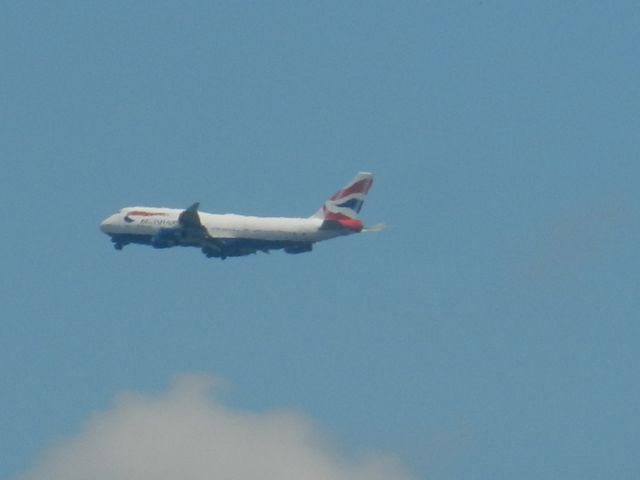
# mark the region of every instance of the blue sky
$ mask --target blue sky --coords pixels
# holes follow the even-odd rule
[[[640,66],[634,46],[640,44],[640,11],[634,2],[504,2],[487,0],[456,2],[60,2],[5,4],[0,21],[0,107],[0,199],[4,208],[1,287],[0,478],[54,478],[57,444],[72,458],[81,458],[74,449],[92,435],[91,419],[139,418],[131,403],[115,401],[125,392],[136,392],[142,405],[176,406],[175,431],[183,412],[204,403],[210,411],[262,420],[277,412],[310,422],[340,458],[360,464],[362,456],[391,455],[408,477],[449,479],[632,478],[640,469],[638,350],[640,204],[639,195]],[[376,179],[361,215],[366,222],[390,225],[382,234],[355,236],[318,245],[312,254],[294,256],[281,253],[221,261],[208,260],[195,249],[156,250],[132,245],[117,253],[97,227],[102,219],[125,205],[186,206],[199,200],[204,211],[306,217],[359,170],[375,171]],[[225,394],[180,396],[185,384],[174,378],[224,378]],[[222,441],[214,430],[205,441]]]

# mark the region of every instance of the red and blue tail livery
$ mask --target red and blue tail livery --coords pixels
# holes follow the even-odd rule
[[[271,217],[259,217],[229,214],[212,214],[198,211],[199,204],[195,203],[186,209],[147,207],[127,207],[105,219],[100,226],[101,230],[110,236],[117,251],[129,244],[149,245],[158,249],[180,246],[198,247],[207,257],[221,258],[241,256],[278,249],[294,254],[312,251],[313,243],[337,237],[366,231],[358,216],[373,181],[373,174],[361,171],[346,185],[327,200],[315,214],[307,218]]]
[[[373,174],[366,172],[359,172],[352,181],[337,192],[326,201],[318,212],[312,217],[324,219],[324,228],[346,228],[355,232],[360,232],[363,228],[363,224],[358,218],[358,214],[361,209],[367,194],[373,183]]]

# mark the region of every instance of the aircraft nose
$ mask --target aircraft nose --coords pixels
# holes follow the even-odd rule
[[[105,233],[109,233],[110,227],[111,227],[113,223],[113,215],[107,218],[100,223],[100,230]]]

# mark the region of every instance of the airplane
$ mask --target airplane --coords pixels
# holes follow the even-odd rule
[[[177,246],[197,247],[209,258],[221,258],[245,256],[261,251],[267,253],[271,250],[281,249],[290,254],[298,254],[312,251],[314,243],[342,236],[368,231],[378,231],[384,226],[380,225],[367,229],[357,217],[373,181],[373,174],[360,171],[351,181],[327,200],[317,212],[307,218],[262,217],[227,214],[212,214],[199,211],[199,203],[195,203],[186,209],[147,207],[126,207],[105,219],[100,225],[101,231],[110,236],[116,250],[120,250],[128,244],[142,244],[161,249]]]

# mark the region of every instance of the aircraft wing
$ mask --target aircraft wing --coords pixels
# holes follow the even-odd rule
[[[210,245],[212,248],[216,248],[217,240],[210,237],[206,229],[201,222],[198,211],[199,203],[196,202],[179,214],[177,226],[169,228],[162,228],[152,239],[152,245],[157,248],[165,248],[178,245],[202,247]]]
[[[204,228],[201,222],[198,212],[199,202],[196,202],[179,214],[178,221],[180,227],[186,230],[191,230],[196,231],[201,230]]]
[[[217,238],[212,237],[202,223],[198,211],[199,204],[197,201],[178,215],[178,225],[173,228],[162,229],[152,238],[152,245],[157,248],[165,248],[175,246],[192,246],[201,248],[202,252],[209,258],[214,257],[223,259],[232,256],[240,256],[249,255],[257,252],[261,245],[245,244],[242,240]]]
[[[200,246],[204,254],[209,258],[213,257],[222,258],[229,256],[242,256],[251,254],[256,252],[255,248],[244,246],[236,246],[234,239],[219,239],[210,236],[207,230],[202,224],[198,213],[199,203],[196,202],[180,214],[178,218],[179,227],[182,232],[183,241],[187,244]]]

